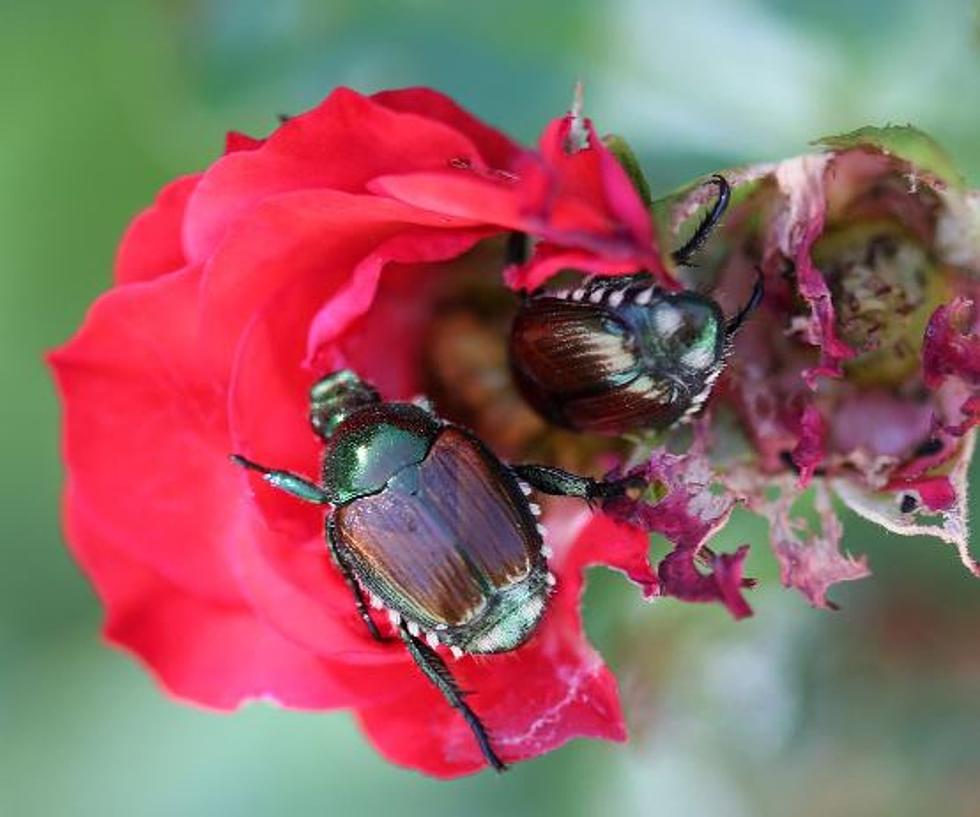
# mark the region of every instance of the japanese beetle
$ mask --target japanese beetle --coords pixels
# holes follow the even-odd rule
[[[436,416],[426,404],[386,402],[351,370],[340,370],[321,379],[312,388],[310,418],[314,432],[325,442],[319,485],[298,475],[257,464],[236,453],[231,460],[258,473],[271,485],[301,499],[333,507],[324,520],[327,547],[350,588],[356,609],[373,638],[385,641],[369,609],[384,610],[416,664],[468,723],[487,762],[500,772],[504,769],[477,714],[468,706],[438,650],[444,646],[455,657],[512,651],[529,639],[541,618],[556,580],[548,569],[542,528],[535,520],[541,509],[529,499],[533,486],[544,493],[579,497],[591,501],[618,494],[627,487],[627,481],[604,482],[539,465],[505,466],[474,434]]]
[[[731,349],[733,336],[762,296],[762,277],[758,276],[751,298],[735,317],[727,321],[715,299],[693,291],[667,292],[656,285],[649,275],[642,273],[631,276],[590,279],[574,290],[536,292],[523,300],[512,325],[509,346],[510,363],[516,384],[529,403],[552,423],[578,431],[618,434],[639,429],[665,429],[699,409],[709,395]],[[672,254],[676,263],[685,264],[702,244],[725,210],[730,197],[729,185],[720,175],[711,180],[720,190],[715,204],[687,243]]]

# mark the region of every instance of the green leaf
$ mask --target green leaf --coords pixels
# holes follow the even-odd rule
[[[614,134],[603,137],[603,142],[626,172],[646,207],[650,206],[652,199],[650,188],[640,165],[634,153],[624,138]]]
[[[915,168],[954,188],[964,188],[964,180],[948,155],[932,137],[911,125],[889,125],[882,127],[866,126],[845,134],[828,136],[815,140],[813,144],[837,151],[865,148],[875,150],[907,162]]]

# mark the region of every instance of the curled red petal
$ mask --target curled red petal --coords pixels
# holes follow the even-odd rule
[[[480,156],[487,166],[504,170],[513,166],[525,150],[499,130],[493,128],[471,114],[446,95],[425,87],[413,87],[379,92],[371,96],[372,100],[394,111],[416,114],[445,124],[467,136],[477,148]]]
[[[310,292],[310,320],[320,304],[348,284],[353,268],[386,241],[413,226],[440,227],[448,230],[473,226],[464,221],[451,221],[442,216],[378,197],[327,190],[293,192],[271,198],[258,205],[229,229],[219,249],[207,261],[201,294],[201,325],[203,350],[217,374],[230,371],[238,345],[248,323],[277,292],[308,276],[318,277],[321,283],[318,293]]]
[[[701,572],[695,564],[696,552],[688,548],[676,549],[665,557],[658,566],[658,574],[661,581],[663,594],[690,602],[721,602],[736,620],[751,616],[753,611],[742,594],[743,589],[754,585],[754,581],[743,578],[743,563],[748,553],[748,545],[743,545],[733,554],[709,554],[710,570],[706,573]]]
[[[233,152],[221,158],[207,170],[189,203],[184,228],[184,242],[190,259],[203,259],[213,252],[232,224],[260,202],[274,195],[295,191],[325,189],[354,193],[364,192],[368,182],[375,176],[446,168],[452,160],[461,158],[483,163],[477,148],[466,135],[435,119],[413,113],[397,111],[343,87],[335,91],[316,108],[285,121],[258,149]]]
[[[225,154],[258,149],[265,143],[265,139],[252,137],[244,133],[236,131],[230,131],[226,133],[225,146]]]
[[[201,178],[200,173],[181,177],[164,186],[153,204],[138,215],[130,224],[120,243],[115,260],[114,278],[117,285],[149,280],[179,270],[187,261],[182,242],[181,230],[187,202]]]
[[[465,163],[448,170],[380,177],[372,181],[369,189],[415,206],[455,217],[491,223],[506,229],[526,232],[541,239],[530,262],[508,270],[507,283],[514,288],[534,288],[564,265],[602,274],[618,274],[646,269],[664,285],[676,289],[677,283],[667,272],[659,253],[650,218],[627,174],[587,123],[588,144],[570,153],[566,148],[572,123],[571,116],[552,121],[542,136],[539,155],[524,154],[509,173],[500,173]]]

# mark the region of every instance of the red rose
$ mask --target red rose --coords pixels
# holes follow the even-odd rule
[[[377,749],[394,761],[446,778],[479,769],[484,762],[467,726],[420,674],[401,645],[372,642],[323,543],[322,512],[277,493],[229,462],[231,451],[312,476],[320,449],[307,424],[307,389],[319,375],[351,366],[389,399],[407,399],[424,390],[424,345],[440,292],[476,265],[481,276],[498,276],[504,263],[498,234],[520,229],[538,240],[529,264],[507,271],[515,285],[532,285],[563,265],[604,273],[648,268],[664,277],[647,214],[624,173],[584,122],[565,116],[546,129],[539,152],[526,151],[434,92],[418,89],[363,96],[339,89],[316,109],[287,121],[265,140],[230,134],[226,153],[203,173],[178,179],[132,224],[119,247],[114,288],[96,302],[76,337],[50,357],[64,405],[65,513],[70,545],[106,606],[108,640],[137,654],[172,695],[224,710],[256,697],[299,709],[352,708]],[[550,536],[560,582],[552,604],[535,637],[519,651],[491,658],[464,658],[450,665],[506,762],[531,757],[577,736],[625,737],[614,679],[584,638],[577,608],[584,566],[599,561],[618,566],[653,591],[658,581],[646,562],[647,536],[567,503]],[[583,149],[568,143],[578,127],[587,129]]]

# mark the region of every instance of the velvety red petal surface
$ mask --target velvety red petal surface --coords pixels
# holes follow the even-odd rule
[[[105,527],[125,551],[177,585],[207,598],[237,600],[238,588],[221,547],[240,487],[237,475],[228,469],[228,441],[224,386],[203,372],[193,303],[200,276],[199,269],[189,269],[147,282],[114,289],[97,300],[75,338],[50,356],[64,408],[63,447],[73,486],[72,501],[84,503],[91,513],[102,514]]]
[[[255,698],[291,707],[318,709],[345,706],[364,701],[364,693],[351,683],[338,683],[328,664],[313,653],[291,643],[261,621],[247,603],[211,599],[174,584],[139,559],[127,554],[126,542],[116,543],[113,532],[104,530],[103,513],[93,513],[69,490],[66,497],[68,537],[73,551],[86,570],[106,608],[105,635],[112,642],[134,653],[172,695],[211,707],[229,710]]]

